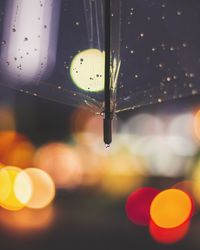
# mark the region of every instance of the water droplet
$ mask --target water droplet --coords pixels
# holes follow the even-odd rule
[[[177,15],[179,16],[183,13],[181,11],[177,11]]]
[[[166,81],[167,80],[169,83],[171,81],[171,77],[167,77]]]
[[[6,45],[6,41],[4,39],[1,43],[2,45]]]

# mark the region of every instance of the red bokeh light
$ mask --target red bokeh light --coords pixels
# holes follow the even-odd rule
[[[153,239],[159,243],[166,244],[173,244],[183,239],[187,233],[189,229],[190,225],[190,221],[188,221],[178,227],[172,228],[161,228],[159,227],[151,221],[150,223],[149,230],[151,235]]]
[[[160,191],[157,189],[149,187],[145,187],[137,190],[130,195],[127,200],[125,208],[127,216],[131,222],[135,223],[133,224],[144,226],[149,225],[150,219],[150,209],[151,203],[154,198]]]

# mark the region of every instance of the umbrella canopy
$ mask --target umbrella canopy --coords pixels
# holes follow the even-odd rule
[[[200,2],[196,0],[176,0],[172,1],[160,0],[75,0],[5,0],[0,2],[0,32],[1,36],[0,61],[0,84],[34,95],[39,96],[74,106],[81,106],[99,114],[104,113],[106,105],[110,107],[109,111],[113,114],[141,106],[187,96],[199,94],[200,90],[199,78],[200,54],[200,36],[197,29],[200,23]],[[105,63],[109,59],[110,63],[110,80],[107,86],[105,82],[106,77]],[[110,20],[106,19],[107,2],[110,2]],[[109,103],[105,102],[106,85],[109,91]]]

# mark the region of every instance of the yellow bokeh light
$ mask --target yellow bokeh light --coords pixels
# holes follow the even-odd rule
[[[27,177],[23,172],[22,174],[22,170],[16,167],[6,167],[0,170],[0,180],[2,180],[2,184],[3,188],[1,192],[0,193],[0,205],[4,208],[12,211],[21,210],[25,205],[24,201],[26,201],[30,198],[31,194],[31,183],[24,179],[28,178]],[[18,189],[24,189],[20,196],[18,197],[16,195],[15,191],[16,187]],[[22,183],[15,184],[16,178],[20,173],[22,177],[21,176]],[[24,185],[25,181],[26,183],[26,188]]]
[[[26,206],[30,208],[37,209],[43,208],[47,206],[51,203],[55,196],[55,185],[53,181],[49,175],[47,173],[40,169],[33,168],[29,168],[23,171],[30,177],[32,186],[32,195],[30,199],[27,203]]]
[[[169,189],[159,193],[154,199],[151,204],[150,213],[152,221],[158,226],[162,228],[174,228],[179,226],[186,222],[190,217],[192,212],[192,202],[189,196],[184,192],[180,190],[176,189]]]
[[[11,180],[8,173],[5,169],[1,168],[0,171],[0,204],[2,204],[8,197],[11,190]]]
[[[100,184],[101,190],[113,197],[121,197],[125,196],[132,191],[137,188],[141,185],[143,181],[143,176],[138,172],[137,167],[140,163],[139,161],[130,154],[126,152],[121,151],[116,154],[105,157],[104,162],[101,159],[102,167],[101,182]]]
[[[104,88],[104,78],[105,52],[101,52],[100,50],[96,49],[89,49],[81,52],[76,55],[72,61],[70,69],[70,74],[73,81],[80,89],[91,92],[98,92],[103,90]]]

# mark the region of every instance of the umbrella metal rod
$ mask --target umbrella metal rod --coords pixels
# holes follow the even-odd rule
[[[111,55],[110,57],[111,41],[110,37],[111,31],[111,0],[105,0],[105,23],[104,21],[105,29],[105,97],[104,116],[104,120],[103,124],[104,130],[104,141],[107,147],[111,144],[112,140],[112,118],[111,105],[111,101],[110,72],[110,67]]]

